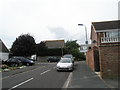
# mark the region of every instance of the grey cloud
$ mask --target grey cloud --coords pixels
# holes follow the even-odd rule
[[[69,34],[63,27],[59,27],[51,28],[52,27],[48,28],[51,33],[54,33],[57,39],[63,38],[64,39],[68,39],[69,38]]]
[[[48,28],[50,32],[54,34],[56,39],[60,39],[69,40],[77,40],[80,44],[84,44],[85,42],[85,35],[84,34],[81,36],[82,35],[78,33],[70,35],[72,34],[69,33],[69,29],[68,31],[66,30],[62,27],[53,27],[55,28],[51,27],[53,28],[50,27]]]

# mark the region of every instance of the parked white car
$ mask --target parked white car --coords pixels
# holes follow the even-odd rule
[[[57,64],[57,71],[65,70],[66,72],[66,70],[69,71],[73,71],[74,67],[74,64],[70,58],[61,58],[61,59]]]
[[[70,58],[74,64],[74,62],[75,56],[74,58],[72,54],[66,54],[61,58]]]

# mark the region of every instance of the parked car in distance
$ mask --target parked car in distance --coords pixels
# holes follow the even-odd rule
[[[68,58],[72,59],[73,64],[74,62],[75,56],[74,58],[72,54],[66,54],[61,58]]]
[[[37,61],[37,55],[35,54],[33,55],[32,55],[30,59],[34,61]]]
[[[51,56],[47,58],[47,61],[50,62],[57,62],[61,59],[60,58],[53,56]]]
[[[15,66],[16,67],[22,65],[21,61],[18,61],[20,60],[13,58],[11,58],[5,61],[1,63],[3,64],[7,64],[6,65],[14,67]]]
[[[21,61],[23,65],[30,66],[30,65],[34,65],[36,63],[31,59],[30,59],[23,57],[12,57],[15,58]]]
[[[4,64],[8,65],[9,66],[17,66],[24,65],[28,66],[36,64],[35,63],[35,62],[29,59],[22,57],[13,57],[9,59],[4,62]]]
[[[65,71],[63,70],[68,71],[73,71],[74,67],[74,65],[71,59],[69,58],[60,58],[62,59],[58,62],[56,68],[57,66],[57,71],[62,71],[60,70]]]

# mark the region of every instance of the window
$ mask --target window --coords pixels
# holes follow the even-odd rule
[[[112,32],[108,31],[110,32],[105,32],[103,33],[103,37],[101,37],[101,43],[108,43],[115,42],[119,42],[120,35],[119,37],[120,33],[120,31],[110,31]]]
[[[106,32],[104,33],[104,37],[118,37],[119,34],[120,36],[120,32],[118,31],[112,31],[110,32]]]

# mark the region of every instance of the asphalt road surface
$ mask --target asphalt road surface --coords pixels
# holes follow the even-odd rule
[[[58,72],[56,69],[56,64],[58,63],[37,63],[33,66],[28,66],[24,68],[8,72],[4,72],[2,78],[2,86],[3,90],[10,90],[18,88],[23,89],[21,90],[28,89],[41,89],[45,88],[51,89],[49,88],[56,89],[69,89],[73,88],[73,90],[76,88],[95,88],[108,88],[112,87],[110,86],[101,79],[99,78],[97,74],[90,69],[86,64],[87,63],[82,61],[80,62],[75,62],[75,67],[73,72]]]
[[[68,77],[71,72],[57,72],[56,69],[56,63],[44,63],[41,65],[42,64],[38,64],[35,66],[31,66],[33,67],[37,67],[33,69],[31,69],[22,73],[20,73],[13,75],[9,75],[11,76],[7,75],[7,76],[5,75],[3,76],[2,83],[2,88],[6,88],[10,90],[17,88],[62,88],[64,85]]]

